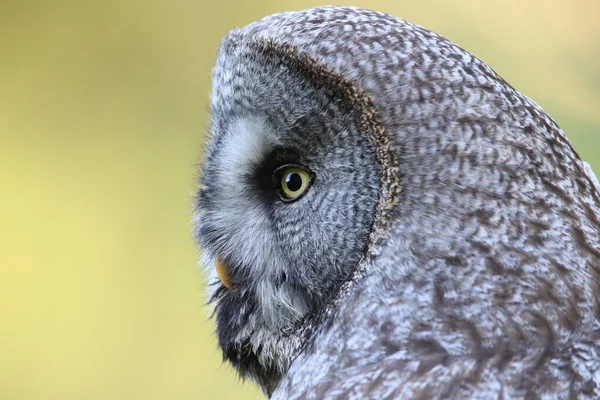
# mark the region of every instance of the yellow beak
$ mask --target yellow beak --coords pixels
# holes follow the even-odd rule
[[[229,269],[228,265],[219,258],[217,256],[216,261],[216,268],[218,276],[221,281],[226,288],[231,289],[232,285],[231,284],[229,273]]]

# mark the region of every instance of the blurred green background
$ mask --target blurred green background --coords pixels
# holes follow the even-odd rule
[[[190,205],[206,127],[210,72],[220,38],[233,26],[241,26],[272,12],[320,5],[315,1],[204,2],[187,0],[13,1],[0,0],[0,399],[236,399],[263,397],[251,384],[242,384],[228,366],[222,365],[204,299],[203,277],[196,265],[196,251],[191,239]],[[516,87],[542,105],[561,125],[584,158],[600,171],[600,3],[596,0],[412,1],[354,1],[358,5],[389,12],[438,31],[479,56]]]

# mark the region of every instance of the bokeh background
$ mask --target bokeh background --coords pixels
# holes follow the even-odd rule
[[[196,173],[206,129],[210,71],[220,38],[233,26],[241,26],[272,12],[320,5],[315,1],[272,0],[256,1],[127,0],[65,1],[0,0],[0,400],[62,399],[255,399],[263,397],[251,384],[240,382],[228,365],[222,365],[204,299],[203,277],[196,265],[196,251],[191,239],[190,208]],[[392,13],[439,31],[487,62],[514,86],[540,103],[563,127],[582,157],[600,171],[600,3],[596,0],[437,0],[354,1],[354,4]]]

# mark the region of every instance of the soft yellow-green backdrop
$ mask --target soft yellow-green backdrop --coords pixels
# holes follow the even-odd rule
[[[220,38],[233,26],[240,26],[272,12],[316,6],[318,1],[263,1],[139,0],[55,1],[0,0],[0,400],[63,399],[163,399],[260,398],[259,392],[249,384],[242,384],[228,366],[222,365],[203,297],[203,278],[196,266],[196,251],[191,240],[190,207],[196,169],[206,128],[210,70]],[[600,171],[600,3],[596,0],[418,0],[358,1],[353,4],[386,11],[439,31],[483,59],[510,82],[545,107],[562,126],[584,158]]]

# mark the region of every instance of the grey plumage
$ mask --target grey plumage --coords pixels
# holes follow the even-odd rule
[[[233,31],[223,40],[213,75],[211,136],[205,157],[195,209],[196,236],[208,265],[219,340],[225,358],[244,376],[257,381],[268,395],[278,399],[354,398],[474,398],[600,398],[600,196],[596,179],[553,120],[534,102],[516,91],[481,61],[435,33],[386,14],[349,7],[322,7],[304,11],[278,14]],[[304,197],[287,204],[275,195],[274,168],[287,162],[309,167],[317,176]],[[226,260],[232,287],[228,290],[216,277],[214,259]]]

